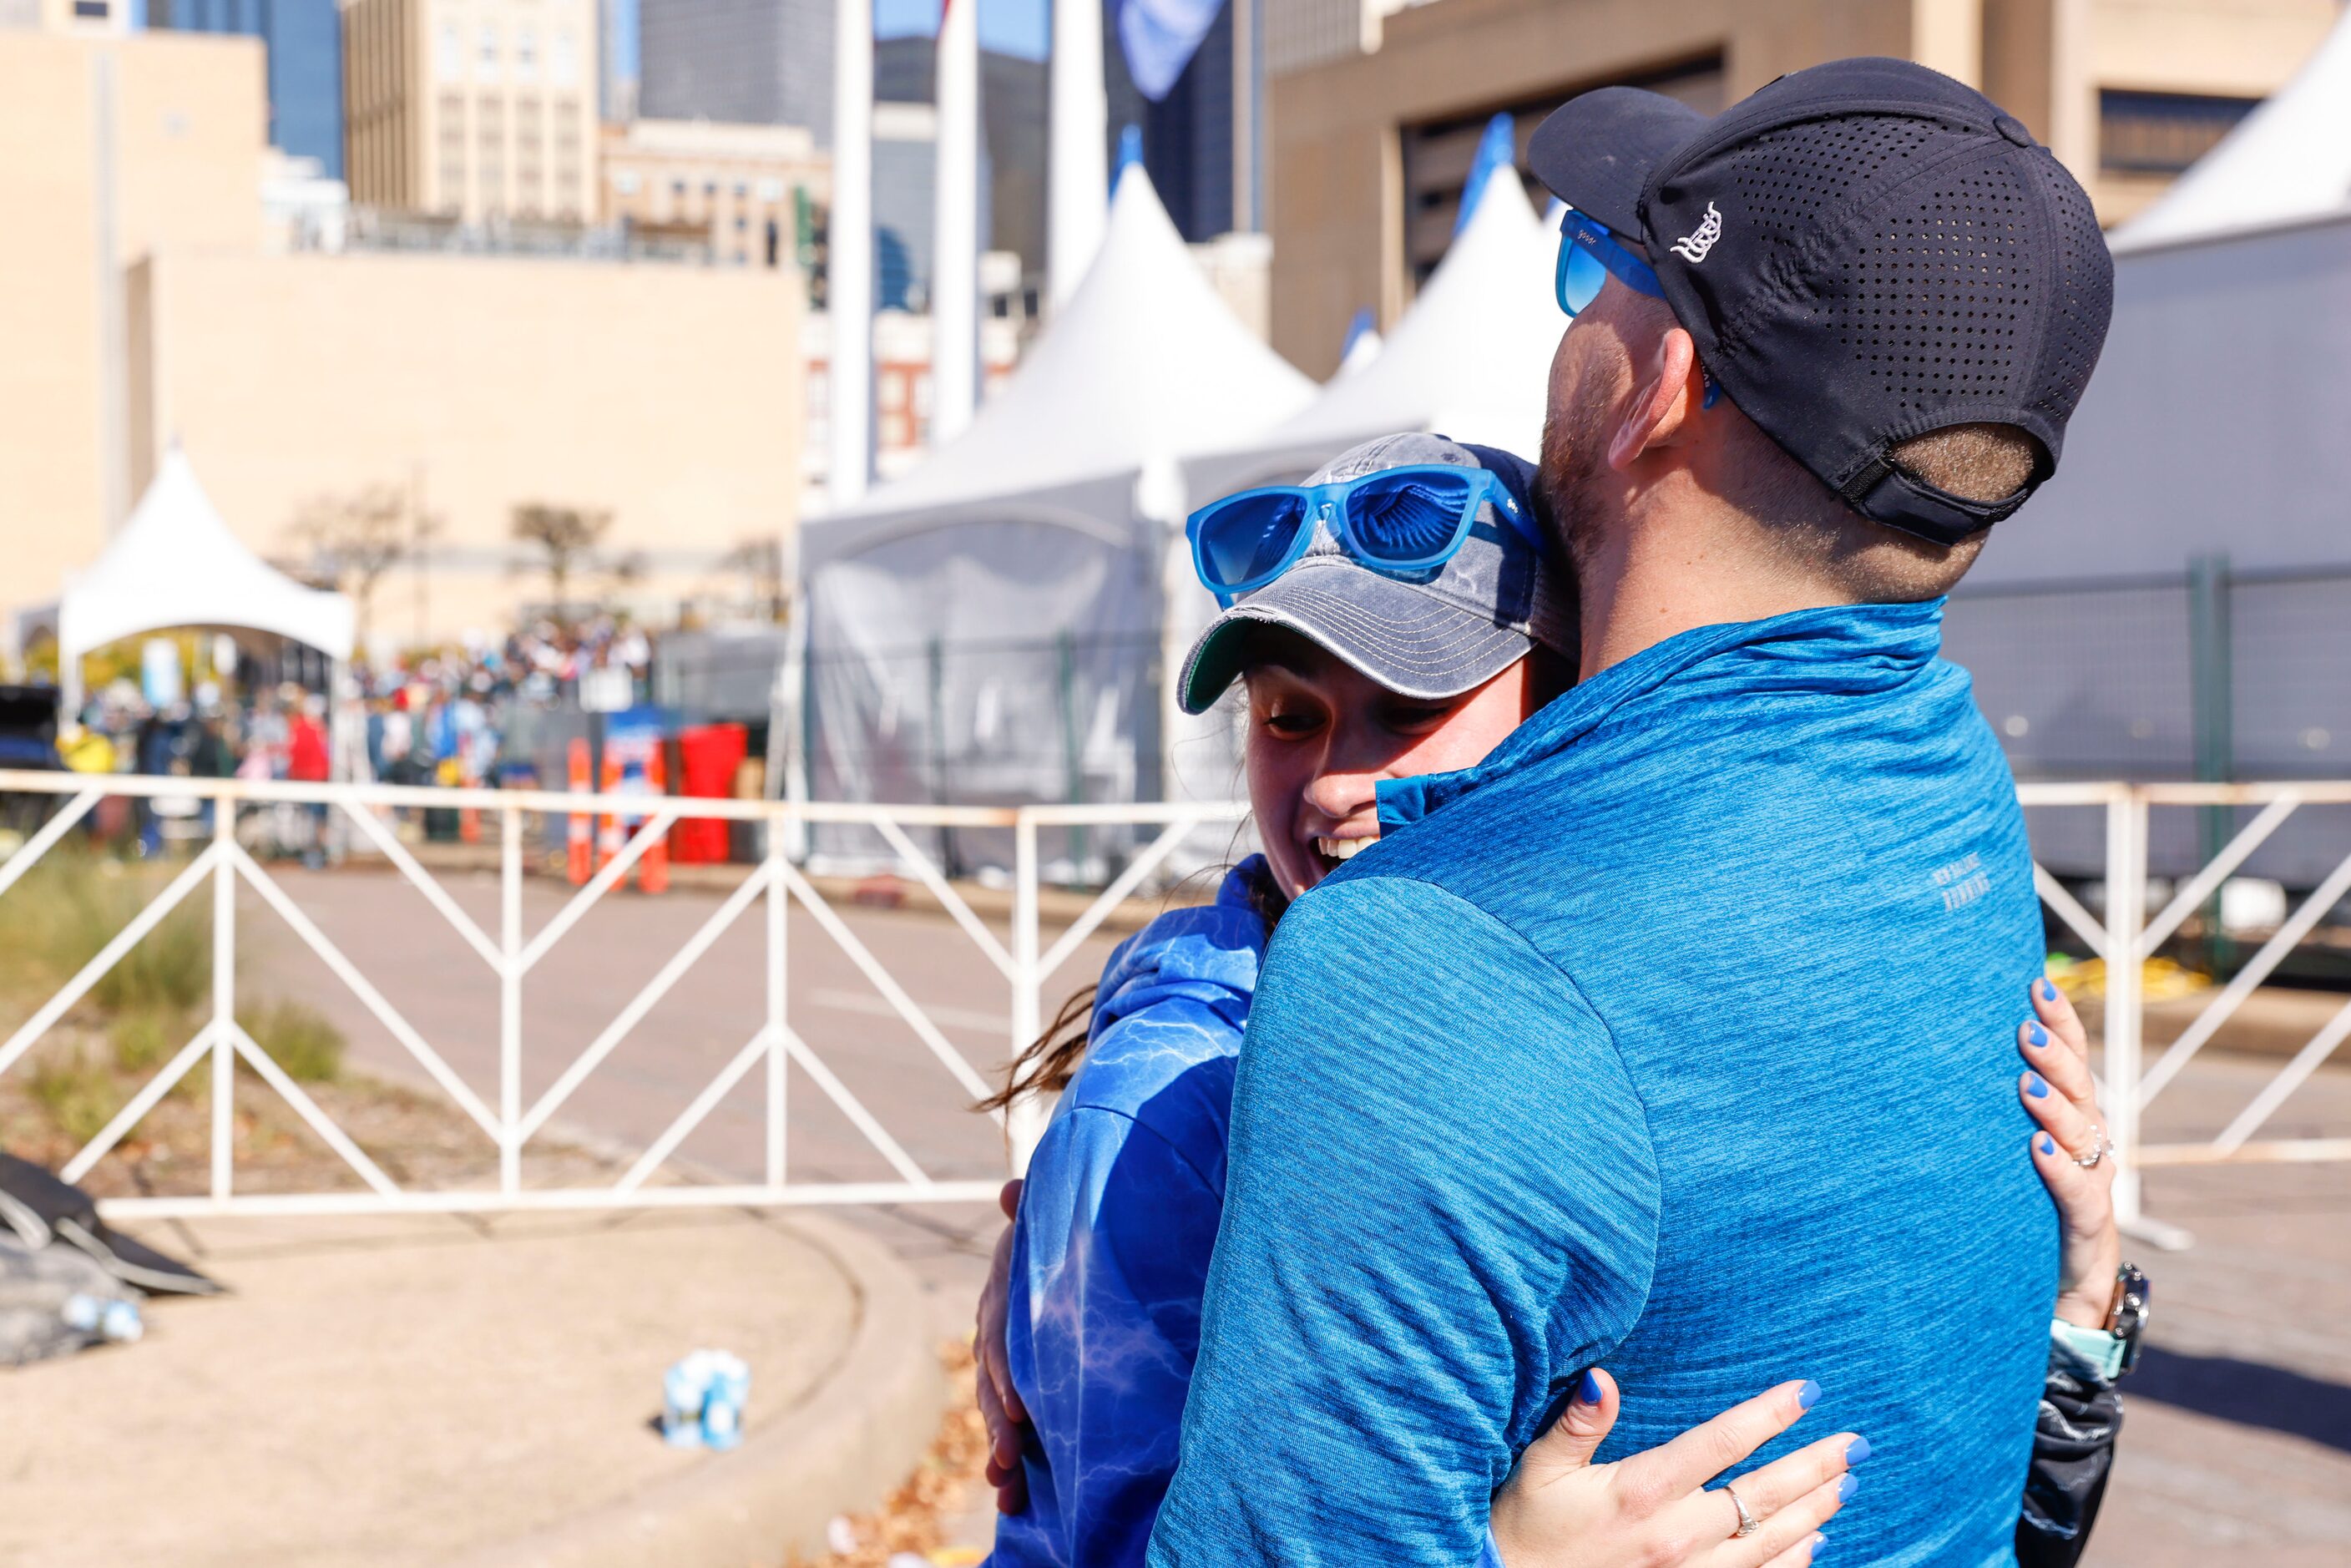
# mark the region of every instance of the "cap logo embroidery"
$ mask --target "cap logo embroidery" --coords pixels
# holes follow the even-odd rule
[[[1709,200],[1703,221],[1694,232],[1677,242],[1671,248],[1674,254],[1695,265],[1704,261],[1722,234],[1722,217],[1714,204]]]

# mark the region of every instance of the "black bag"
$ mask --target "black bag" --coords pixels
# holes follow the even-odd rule
[[[215,1294],[225,1290],[221,1284],[140,1242],[113,1230],[99,1219],[90,1196],[38,1166],[0,1152],[0,1221],[28,1249],[40,1249],[62,1241],[84,1252],[116,1280],[152,1293]]]

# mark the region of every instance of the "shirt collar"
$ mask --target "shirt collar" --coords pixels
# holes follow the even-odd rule
[[[1484,784],[1567,749],[1622,708],[1667,685],[1721,669],[1727,677],[1715,695],[1729,697],[1774,686],[1798,686],[1816,690],[1855,689],[1898,683],[1934,660],[1939,649],[1943,598],[1915,603],[1815,607],[1759,621],[1700,627],[1671,637],[1582,683],[1531,717],[1479,764],[1458,771],[1381,781],[1376,789],[1383,833],[1408,825]]]

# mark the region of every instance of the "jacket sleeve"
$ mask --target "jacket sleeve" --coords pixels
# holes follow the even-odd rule
[[[2122,1418],[2121,1402],[2115,1385],[2083,1372],[2053,1345],[2016,1537],[2016,1552],[2021,1568],[2073,1568],[2084,1553],[2109,1477]]]
[[[1614,1347],[1636,1320],[1654,1264],[1658,1181],[1645,1118],[1602,1024],[1557,970],[1489,915],[1426,883],[1359,876],[1323,886],[1291,906],[1276,933],[1239,1061],[1222,1224],[1209,1276],[1201,1356],[1185,1413],[1181,1464],[1150,1544],[1152,1568],[1225,1568],[1258,1564],[1471,1568],[1484,1547],[1490,1499],[1560,1387]]]
[[[1117,1112],[1078,1105],[1058,1119],[1032,1166],[1032,1186],[1022,1195],[1021,1223],[1031,1286],[1028,1321],[1012,1331],[1029,1338],[1022,1395],[1034,1418],[1046,1464],[1029,1467],[1032,1495],[1049,1491],[1075,1564],[1138,1563],[1176,1464],[1181,1415],[1198,1343],[1200,1303],[1217,1223],[1218,1197],[1183,1154],[1154,1132]]]

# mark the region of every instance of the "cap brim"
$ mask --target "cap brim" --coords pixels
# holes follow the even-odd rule
[[[1639,201],[1650,173],[1665,157],[1689,141],[1708,121],[1706,117],[1677,100],[1638,88],[1608,87],[1580,95],[1546,117],[1530,140],[1529,167],[1554,195],[1623,235],[1642,236]]]
[[[1196,641],[1185,663],[1179,688],[1183,710],[1196,715],[1211,707],[1242,671],[1249,628],[1269,624],[1295,632],[1384,688],[1425,701],[1448,699],[1475,689],[1526,655],[1534,644],[1526,634],[1416,591],[1412,586],[1333,557],[1306,560],[1218,615]]]

